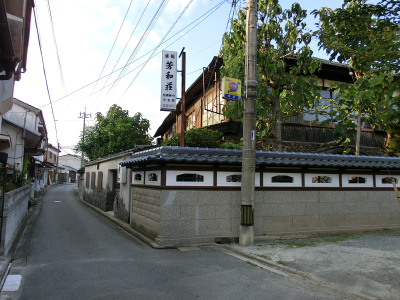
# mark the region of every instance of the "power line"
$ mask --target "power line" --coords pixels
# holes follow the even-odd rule
[[[165,40],[162,44],[166,43],[178,35],[179,37],[166,46],[166,48],[170,46],[196,28],[199,24],[203,22],[210,16],[220,8],[226,1],[222,0],[222,1],[203,14],[193,21],[169,38]],[[136,59],[122,67],[119,68],[105,75],[98,79],[88,83],[81,87],[58,99],[52,102],[55,103],[65,99],[99,81],[103,79],[112,74],[121,70],[126,66],[136,62],[150,53],[157,47],[155,47]],[[99,90],[95,91],[95,92],[81,98],[80,99],[84,99],[89,97],[95,93],[97,93],[101,91],[105,88],[111,85],[112,83],[108,84],[110,85],[105,86]],[[140,67],[140,65],[122,76],[124,77],[128,75]],[[196,24],[191,28],[187,30],[187,31],[180,35],[179,34],[188,28],[193,25]],[[50,104],[46,104],[38,108],[42,108]],[[158,55],[162,51],[158,51],[155,55]],[[121,78],[116,80],[120,80]]]
[[[98,81],[99,79],[100,81],[100,77],[101,77],[106,66],[113,50],[120,33],[125,22],[127,16],[129,12],[133,0],[131,0],[127,9],[124,17],[122,22],[120,26],[117,34],[115,38],[111,48],[109,52],[106,60],[104,64],[100,73]],[[92,93],[96,88],[97,86],[98,80],[94,87]],[[139,20],[138,23],[140,20],[139,18]],[[146,7],[147,9],[147,6]],[[135,28],[136,30],[136,27]]]
[[[136,46],[117,78],[117,79],[107,92],[107,94],[111,91],[114,86],[115,83],[121,78],[122,78],[125,73],[126,68],[127,66],[132,60],[136,55],[140,49],[150,33],[152,29],[155,25],[158,19],[162,13],[167,4],[168,4],[169,0],[163,0],[150,22],[145,30]]]
[[[58,140],[58,135],[56,121],[54,111],[50,94],[48,82],[46,72],[44,61],[43,53],[42,49],[40,36],[38,24],[36,14],[36,9],[37,8],[33,7],[34,16],[35,24],[37,35],[38,41],[41,57],[43,70],[46,86],[48,96],[51,108],[54,124],[56,136],[57,144],[59,143]]]
[[[226,33],[229,25],[229,23],[231,23],[235,14],[235,10],[237,6],[237,4],[236,0],[233,0],[229,14],[225,30]],[[207,90],[211,84],[212,78],[212,76],[211,75],[208,83],[206,89]],[[213,67],[212,73],[214,73],[218,60],[216,60]],[[218,55],[221,53],[223,45],[223,40],[222,40],[220,48]],[[228,33],[231,33],[231,29],[230,32]]]
[[[185,7],[173,24],[171,26],[160,42],[146,61],[143,65],[142,67],[133,79],[125,90],[124,92],[118,100],[117,102],[124,96],[133,83],[150,60],[154,55],[154,54],[169,34],[186,11],[193,1],[194,0],[190,0]]]
[[[52,16],[50,4],[49,0],[47,0],[47,4],[49,15],[52,32],[53,40],[55,46],[58,65],[60,76],[63,88],[64,88],[65,94],[67,94],[64,77],[59,54],[57,43],[54,26]]]
[[[129,38],[125,44],[123,49],[120,55],[115,63],[111,72],[106,76],[107,78],[104,84],[103,83],[103,88],[100,90],[103,90],[106,86],[110,77],[114,72],[116,67],[127,47],[140,22],[146,11],[149,5],[150,1],[151,0],[148,0],[148,1],[137,22]],[[98,94],[96,98],[96,100],[97,100],[100,94]],[[117,71],[121,70],[124,66],[123,67],[116,70]],[[93,95],[94,93],[95,87],[92,92]],[[95,107],[97,107],[98,103],[100,102],[96,102],[97,104]],[[96,85],[97,87],[97,82]]]

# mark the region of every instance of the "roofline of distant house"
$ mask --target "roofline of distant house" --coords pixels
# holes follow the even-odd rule
[[[112,154],[106,157],[96,159],[96,160],[91,161],[84,164],[85,168],[87,166],[91,166],[99,163],[104,162],[111,160],[128,155],[132,153],[138,152],[143,150],[146,149],[155,148],[155,146],[153,145],[138,145],[133,148],[118,153]]]

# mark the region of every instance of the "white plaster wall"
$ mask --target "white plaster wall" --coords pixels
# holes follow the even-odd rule
[[[0,150],[7,153],[8,153],[8,158],[7,162],[11,165],[13,165],[17,171],[22,171],[23,164],[24,148],[24,140],[22,137],[22,131],[12,126],[3,123],[2,129],[2,133],[10,136],[11,142],[11,146]]]
[[[64,155],[59,157],[59,161],[62,165],[69,166],[78,170],[81,168],[81,159],[80,157],[76,157],[68,155]]]

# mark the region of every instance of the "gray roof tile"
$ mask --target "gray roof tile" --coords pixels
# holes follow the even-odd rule
[[[400,170],[400,158],[375,156],[361,156],[330,154],[308,153],[282,152],[256,151],[256,165],[261,166],[280,167],[278,166],[301,167],[352,168],[355,169],[383,169]],[[131,158],[121,163],[122,166],[130,166],[164,162],[165,163],[212,164],[233,165],[241,165],[242,157],[242,150],[221,149],[165,146],[133,153]]]

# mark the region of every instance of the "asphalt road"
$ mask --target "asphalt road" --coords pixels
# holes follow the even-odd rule
[[[26,244],[25,252],[20,250],[19,255],[13,262],[10,275],[20,276],[21,282],[15,291],[1,292],[1,299],[58,299],[230,299],[349,299],[320,286],[292,275],[267,270],[225,254],[212,247],[155,250],[141,243],[116,225],[81,203],[73,191],[74,185],[60,185],[50,188],[41,203],[40,211],[35,222],[31,227],[30,242]]]

